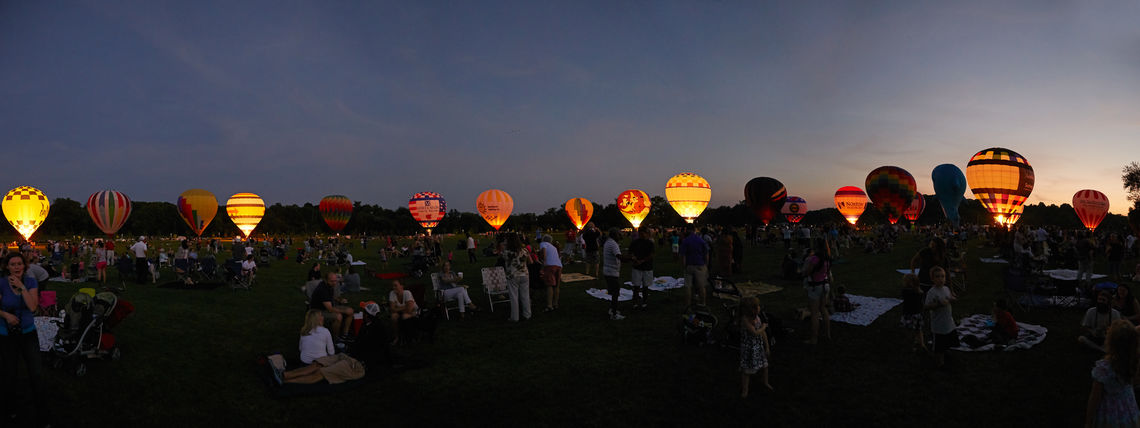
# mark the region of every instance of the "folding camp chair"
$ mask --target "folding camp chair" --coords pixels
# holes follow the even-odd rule
[[[174,259],[173,267],[179,282],[185,282],[189,279],[190,273],[190,265],[188,259]]]
[[[456,299],[451,301],[452,305],[449,306],[448,302],[445,297],[439,273],[431,273],[431,278],[435,295],[436,301],[440,308],[442,309],[446,319],[450,320],[449,312],[453,309],[455,310],[459,310],[459,301]]]
[[[484,289],[487,295],[491,312],[494,312],[494,304],[499,303],[510,303],[509,292],[504,268],[499,265],[494,267],[486,267],[481,270],[482,274]]]
[[[1028,312],[1032,306],[1038,302],[1038,297],[1036,294],[1036,280],[1026,273],[1016,269],[1010,268],[1006,270],[1004,278],[1004,288],[1011,303],[1023,311]],[[1024,304],[1022,300],[1025,300]]]

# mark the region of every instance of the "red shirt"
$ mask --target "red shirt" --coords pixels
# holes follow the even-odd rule
[[[1018,336],[1019,328],[1011,313],[1007,311],[998,311],[996,322],[996,328],[1000,329],[1011,338],[1015,338]]]

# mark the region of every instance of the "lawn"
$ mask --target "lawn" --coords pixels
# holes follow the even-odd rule
[[[951,372],[932,371],[929,360],[910,353],[909,335],[896,325],[901,310],[896,307],[867,327],[833,323],[833,341],[813,347],[799,344],[808,326],[791,320],[794,309],[805,305],[804,291],[796,283],[777,278],[782,246],[745,248],[744,272],[736,280],[758,280],[786,287],[782,292],[762,296],[763,305],[797,331],[790,340],[779,343],[770,357],[773,392],[740,400],[737,350],[681,344],[679,328],[683,291],[653,292],[648,310],[632,312],[627,320],[612,322],[606,318],[607,303],[585,295],[585,288],[602,287],[601,280],[566,284],[559,312],[543,313],[544,292],[532,292],[534,319],[518,324],[507,323],[505,305],[490,313],[479,281],[479,268],[493,264],[492,257],[468,264],[464,253],[455,253],[456,269],[466,273],[472,297],[484,310],[465,320],[441,321],[435,342],[398,347],[397,354],[423,363],[423,367],[394,372],[350,392],[322,397],[274,399],[257,376],[256,358],[275,350],[296,356],[304,300],[299,290],[309,265],[288,260],[263,267],[253,291],[164,289],[129,283],[124,295],[137,309],[116,331],[124,353],[120,361],[94,362],[84,378],[46,367],[46,380],[54,417],[59,426],[330,426],[367,423],[419,426],[453,425],[606,426],[754,425],[775,426],[1074,426],[1082,422],[1091,366],[1097,356],[1076,347],[1080,309],[1041,309],[1014,313],[1018,320],[1048,327],[1048,339],[1029,351],[950,354],[956,366]],[[921,244],[905,234],[891,254],[870,255],[849,251],[834,268],[837,281],[859,296],[897,297],[901,277],[893,269],[905,267]],[[996,253],[979,241],[969,242],[969,290],[954,307],[955,318],[988,311],[994,298],[1001,297],[1001,265],[980,264],[978,257]],[[393,260],[385,270],[373,245],[365,252],[357,242],[351,253],[378,271],[400,271],[402,259]],[[386,298],[388,282],[364,276],[369,291],[348,296],[355,301]],[[680,276],[680,268],[665,248],[658,248],[656,275]],[[64,302],[80,284],[51,283]],[[722,316],[721,300],[710,298],[713,308]],[[582,272],[582,264],[571,264],[566,272]],[[455,248],[449,238],[442,248]]]

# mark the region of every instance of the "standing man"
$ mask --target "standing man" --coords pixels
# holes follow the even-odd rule
[[[145,279],[148,275],[149,271],[147,257],[147,248],[145,236],[139,236],[137,242],[130,247],[130,250],[134,253],[136,269],[136,278],[138,283],[141,284],[145,283]]]
[[[603,263],[603,267],[602,274],[607,286],[607,290],[611,297],[611,307],[609,311],[610,320],[621,320],[626,317],[621,315],[619,309],[620,285],[619,280],[621,259],[621,255],[620,247],[617,241],[620,237],[620,231],[616,228],[610,228],[608,232],[608,238],[605,242],[602,253]]]
[[[599,260],[598,256],[599,246],[599,238],[601,238],[601,233],[593,222],[589,222],[584,230],[581,234],[584,244],[586,263],[585,274],[589,276],[593,266],[594,275],[599,275]]]
[[[542,239],[539,249],[540,257],[543,261],[542,278],[547,288],[547,306],[543,312],[550,312],[558,308],[561,279],[561,273],[563,266],[558,249],[552,244],[552,235],[545,235]]]
[[[476,244],[474,239],[468,232],[466,235],[466,247],[468,254],[470,263],[473,263],[477,262],[476,251]]]
[[[651,227],[641,231],[639,237],[632,242],[629,249],[631,254],[632,267],[631,274],[631,279],[633,290],[633,304],[635,309],[647,309],[648,288],[654,280],[653,265],[653,256],[655,252],[654,231]]]
[[[700,305],[705,306],[707,302],[707,292],[709,252],[709,247],[702,237],[696,231],[695,227],[691,224],[686,226],[686,231],[688,235],[680,244],[680,250],[685,272],[685,285],[686,291],[685,296],[686,308],[691,307],[694,288],[700,293]]]

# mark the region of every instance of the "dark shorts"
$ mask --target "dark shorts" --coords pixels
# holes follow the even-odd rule
[[[553,265],[543,266],[542,273],[542,277],[544,284],[548,287],[554,287],[558,285],[561,274],[562,267]]]
[[[604,276],[605,281],[607,286],[607,292],[612,296],[618,296],[620,292],[620,281],[618,277]]]
[[[597,249],[592,251],[586,251],[586,262],[589,263],[597,263],[598,261],[598,253]]]
[[[951,348],[958,346],[960,344],[958,335],[956,331],[946,334],[934,334],[934,347],[933,351],[937,353],[945,352]]]

